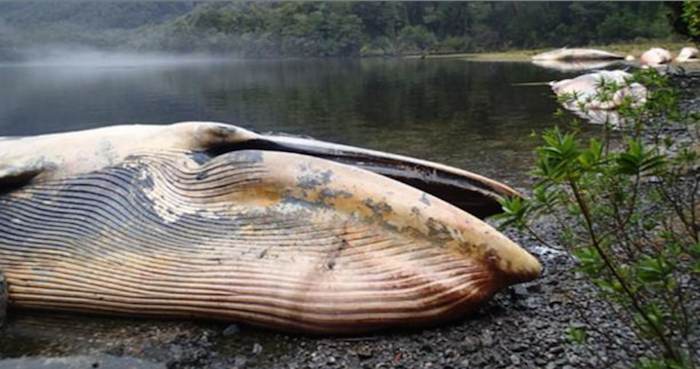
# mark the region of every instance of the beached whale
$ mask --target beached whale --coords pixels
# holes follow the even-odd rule
[[[550,83],[551,88],[560,100],[564,108],[593,123],[610,123],[618,126],[622,121],[615,109],[619,108],[624,101],[631,101],[632,106],[639,106],[646,102],[648,92],[646,87],[636,82],[630,82],[631,74],[621,70],[607,71],[603,70],[586,74],[571,79],[567,79]],[[613,93],[602,93],[604,84],[610,86],[614,83],[617,87]]]
[[[586,74],[571,79],[567,79],[550,83],[553,92],[558,96],[569,95],[574,99],[566,104],[574,104],[579,108],[598,110],[608,110],[618,108],[625,98],[633,98],[636,104],[640,104],[646,102],[647,91],[645,87],[638,83],[628,81],[632,78],[631,74],[621,70],[607,71],[603,70]],[[601,90],[601,86],[607,83],[616,83],[619,87],[608,99],[598,96]]]
[[[0,272],[6,277],[10,307],[143,316],[220,319],[283,330],[319,333],[350,334],[397,326],[428,325],[463,316],[504,286],[537,278],[542,267],[533,256],[467,210],[472,206],[483,216],[493,210],[492,203],[499,197],[517,195],[510,187],[465,171],[417,159],[308,139],[265,135],[221,123],[190,122],[164,126],[122,126],[32,137],[0,139]],[[454,198],[469,199],[458,203],[462,209],[449,203]]]

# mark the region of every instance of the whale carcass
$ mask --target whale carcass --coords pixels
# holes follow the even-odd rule
[[[601,69],[613,66],[619,64],[620,60],[573,60],[569,61],[563,60],[534,60],[533,64],[543,68],[551,69],[563,72],[576,72]]]
[[[398,326],[430,325],[464,315],[506,285],[536,279],[542,267],[533,256],[465,209],[483,216],[493,212],[498,198],[518,194],[509,187],[462,170],[407,157],[300,138],[264,135],[221,123],[190,122],[164,126],[118,126],[86,131],[0,140],[0,271],[6,277],[10,307],[161,317],[190,317],[227,320],[289,331],[348,334]]]
[[[670,63],[673,59],[671,54],[668,50],[661,48],[651,48],[643,53],[640,57],[640,64],[645,67],[654,67]]]
[[[567,79],[550,83],[551,88],[566,109],[594,123],[607,123],[617,124],[622,123],[618,114],[615,110],[622,105],[625,101],[629,101],[633,107],[638,106],[645,103],[647,98],[647,88],[636,82],[630,82],[632,75],[622,70],[613,71],[601,71],[585,74],[572,79]],[[606,86],[611,87],[606,90]]]
[[[595,60],[611,60],[624,59],[624,56],[618,54],[596,49],[578,48],[562,48],[538,54],[532,57],[532,61],[582,61],[586,60],[590,61]]]

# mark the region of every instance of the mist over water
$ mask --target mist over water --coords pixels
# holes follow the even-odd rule
[[[0,66],[56,67],[70,67],[109,68],[123,67],[127,68],[197,64],[207,64],[229,62],[236,59],[232,56],[225,57],[201,54],[175,54],[152,52],[102,50],[77,46],[63,45],[55,45],[46,47],[21,49],[15,51],[17,56],[16,60],[0,62]]]

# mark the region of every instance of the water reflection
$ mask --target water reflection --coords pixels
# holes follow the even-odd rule
[[[561,73],[540,69],[528,63],[489,63],[454,60],[322,60],[238,61],[223,63],[147,64],[136,67],[69,65],[45,66],[0,66],[0,135],[26,135],[128,123],[168,123],[187,120],[208,120],[229,122],[260,131],[278,131],[312,136],[326,140],[407,154],[454,165],[517,184],[525,178],[524,169],[530,161],[530,152],[536,141],[527,137],[530,132],[549,126],[557,105],[547,86],[517,87],[513,83],[554,80],[563,77]]]

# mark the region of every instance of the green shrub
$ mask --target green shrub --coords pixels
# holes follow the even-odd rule
[[[697,38],[700,38],[700,2],[694,1],[685,1],[683,4],[683,8],[682,19],[686,22],[688,29],[690,35]]]
[[[556,221],[560,230],[559,242],[576,258],[578,271],[596,286],[600,297],[612,303],[618,316],[633,329],[638,340],[652,347],[651,351],[637,363],[639,368],[695,368],[696,352],[690,333],[698,329],[697,284],[700,273],[700,146],[697,114],[681,113],[678,108],[678,95],[667,79],[652,69],[635,74],[634,80],[650,88],[647,102],[640,106],[632,101],[624,101],[619,109],[625,124],[621,131],[607,124],[601,137],[584,140],[576,130],[551,129],[543,134],[544,144],[537,149],[534,173],[538,181],[529,199],[512,198],[503,201],[502,225],[513,225],[542,239],[536,232],[533,223],[545,217]],[[568,332],[571,342],[582,341],[586,333],[577,328]],[[604,100],[614,93],[610,88],[621,88],[608,83],[597,98]]]

